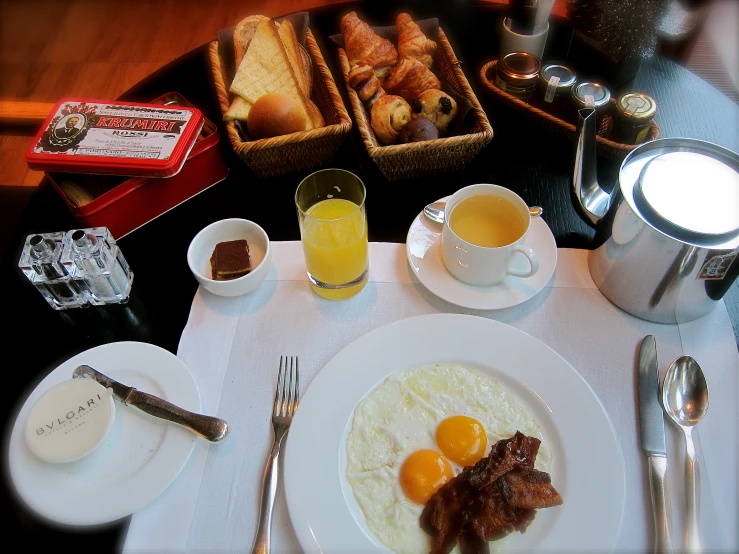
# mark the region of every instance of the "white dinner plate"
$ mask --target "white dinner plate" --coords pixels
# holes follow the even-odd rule
[[[155,395],[190,411],[201,412],[199,391],[192,375],[184,363],[170,352],[151,344],[135,342],[116,342],[92,348],[65,361],[45,377],[28,397],[20,411],[14,425],[8,447],[9,466],[11,478],[19,495],[32,510],[51,521],[68,525],[93,525],[113,521],[131,514],[155,499],[172,483],[184,466],[194,448],[196,437],[191,431],[147,415],[116,400],[115,419],[111,430],[102,444],[90,455],[75,462],[56,464],[43,462],[34,456],[27,445],[24,435],[26,417],[36,400],[51,387],[72,377],[73,369],[82,364],[89,365],[117,381]]]
[[[406,247],[407,259],[412,270],[421,283],[433,294],[453,304],[469,309],[490,310],[508,308],[529,300],[545,287],[555,271],[557,260],[557,247],[553,234],[544,220],[540,217],[533,217],[524,245],[534,249],[539,259],[539,270],[532,277],[522,278],[508,276],[498,285],[485,287],[469,285],[457,279],[448,272],[441,258],[441,236],[442,224],[431,221],[421,212],[412,223],[407,236]],[[517,255],[513,262],[513,267],[521,271],[528,270],[528,261],[521,255]],[[438,201],[445,202],[449,197],[444,197]]]
[[[539,511],[527,532],[510,537],[506,551],[605,552],[613,549],[618,538],[625,498],[625,474],[623,456],[609,418],[595,393],[577,371],[544,343],[511,326],[487,318],[458,314],[435,314],[409,318],[377,328],[346,346],[320,370],[301,400],[289,432],[285,463],[285,487],[289,514],[301,547],[307,552],[343,553],[388,551],[369,531],[346,477],[345,441],[354,409],[364,396],[389,374],[428,364],[457,362],[485,372],[509,388],[531,409],[544,429],[553,457],[551,470],[552,482],[565,501],[561,506]]]

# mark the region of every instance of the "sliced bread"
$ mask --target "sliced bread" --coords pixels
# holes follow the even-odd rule
[[[245,121],[252,106],[252,103],[237,95],[234,99],[224,117],[224,121],[240,120]]]
[[[311,92],[310,73],[305,70],[303,58],[301,54],[302,47],[300,45],[295,31],[293,26],[289,20],[285,19],[279,26],[279,36],[285,49],[288,59],[298,81],[301,92],[306,98],[310,98]]]
[[[235,59],[235,67],[238,68],[249,45],[256,31],[258,24],[269,19],[265,16],[261,15],[252,15],[243,19],[235,26],[233,36]]]
[[[271,19],[260,23],[255,33],[232,82],[230,89],[232,93],[239,95],[253,104],[262,95],[273,92],[279,92],[298,97],[302,96],[297,80],[279,36],[275,24]]]

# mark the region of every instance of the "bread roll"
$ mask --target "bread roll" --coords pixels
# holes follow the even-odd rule
[[[300,99],[283,93],[270,93],[262,96],[254,103],[248,115],[247,124],[249,136],[253,140],[304,131],[313,128],[310,117]]]

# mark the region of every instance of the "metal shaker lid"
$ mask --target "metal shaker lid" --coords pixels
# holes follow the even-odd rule
[[[645,164],[634,187],[634,201],[642,214],[653,226],[679,240],[697,243],[730,240],[739,236],[739,173],[736,168],[704,153],[687,151],[673,151],[656,156]]]

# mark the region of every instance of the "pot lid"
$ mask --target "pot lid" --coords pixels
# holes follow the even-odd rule
[[[685,151],[675,151],[657,156],[644,165],[634,189],[634,201],[645,218],[655,227],[679,240],[690,242],[720,241],[729,240],[739,235],[739,174],[736,168],[705,154]]]

